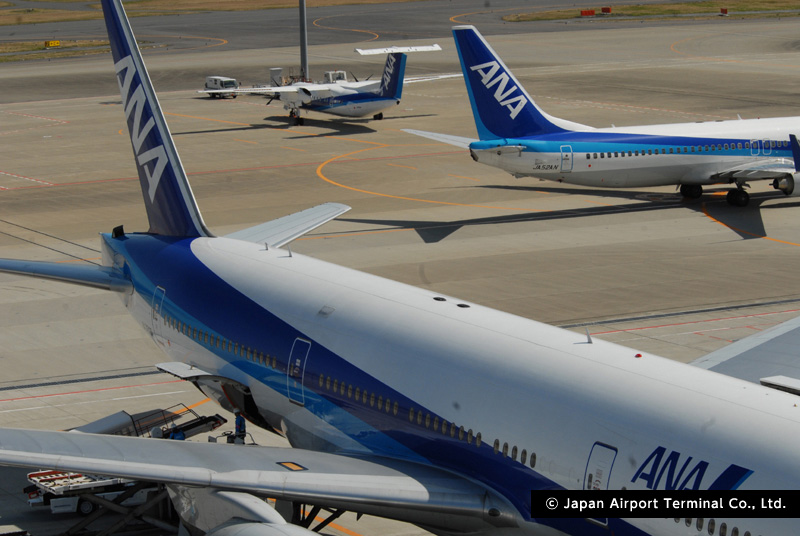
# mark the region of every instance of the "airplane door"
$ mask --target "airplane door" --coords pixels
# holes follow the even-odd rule
[[[771,149],[770,140],[766,139],[762,141],[762,154],[765,155],[770,155],[772,151]]]
[[[583,489],[588,490],[607,490],[609,484],[611,471],[617,454],[617,449],[609,445],[595,441],[590,453],[585,472]],[[603,526],[608,526],[608,519],[603,519],[593,518],[587,520],[595,524]]]
[[[298,338],[294,342],[291,351],[287,368],[287,395],[290,401],[300,405],[304,405],[304,389],[303,384],[306,362],[310,350],[311,344],[309,341]]]
[[[151,326],[154,337],[161,340],[162,334],[162,319],[163,315],[162,310],[165,297],[165,289],[159,286],[155,290],[153,297],[152,308]]]
[[[566,145],[560,147],[561,153],[561,162],[560,171],[566,173],[572,171],[573,167],[573,152],[571,146]]]

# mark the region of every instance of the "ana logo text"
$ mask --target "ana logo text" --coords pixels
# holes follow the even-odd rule
[[[382,83],[381,92],[384,92],[388,90],[391,79],[394,73],[396,59],[394,55],[391,54],[387,56],[387,61],[383,76]]]
[[[703,460],[696,460],[691,456],[684,457],[679,451],[670,451],[668,455],[665,447],[659,445],[648,457],[635,473],[631,481],[636,484],[637,480],[643,480],[648,489],[681,490],[734,490],[752,474],[751,470],[732,464],[719,474],[714,481],[704,487],[703,483],[710,464]]]
[[[165,149],[161,144],[153,146],[152,142],[147,144],[148,149],[142,152],[144,143],[154,126],[155,122],[152,111],[148,110],[149,117],[144,125],[142,125],[143,114],[146,106],[146,98],[140,82],[131,93],[130,89],[136,72],[134,63],[130,55],[116,62],[115,66],[126,116],[130,131],[133,148],[137,159],[138,165],[145,175],[148,183],[148,193],[151,201],[153,201],[160,180],[168,161]],[[147,166],[151,161],[156,161],[151,167]],[[133,114],[133,124],[129,121]]]
[[[505,107],[509,110],[511,119],[515,119],[518,114],[528,102],[522,93],[512,97],[511,95],[517,91],[517,86],[513,85],[510,89],[505,90],[510,81],[509,75],[505,72],[500,70],[500,66],[496,60],[479,65],[473,66],[470,69],[478,72],[481,76],[481,83],[488,89],[497,86],[494,93],[494,98],[500,105]]]

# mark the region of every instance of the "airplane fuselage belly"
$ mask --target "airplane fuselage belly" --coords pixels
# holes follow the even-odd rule
[[[800,441],[800,420],[793,412],[794,397],[720,375],[600,341],[587,344],[584,336],[279,250],[229,239],[202,238],[167,244],[156,238],[132,236],[123,241],[107,240],[131,268],[137,290],[133,312],[145,327],[160,322],[160,336],[173,356],[249,387],[257,401],[280,419],[285,435],[309,447],[364,451],[440,465],[480,480],[503,494],[527,520],[530,516],[530,490],[551,487],[584,488],[586,465],[594,450],[633,462],[609,467],[601,485],[610,489],[706,489],[712,486],[780,489],[796,487],[800,477],[790,446]],[[192,294],[199,293],[215,308],[192,307]],[[164,298],[157,318],[147,306],[157,296]],[[757,427],[742,435],[738,424],[745,418]],[[755,448],[765,454],[758,462],[746,454]],[[788,441],[762,442],[778,433]],[[713,428],[700,438],[689,431]],[[724,451],[719,450],[717,437],[727,442]]]

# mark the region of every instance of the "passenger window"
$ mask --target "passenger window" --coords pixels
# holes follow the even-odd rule
[[[422,417],[423,415],[421,409],[417,414],[417,425],[422,425],[423,420]]]
[[[493,449],[494,454],[498,454],[499,452],[499,447],[500,443],[498,439],[497,438],[494,442]]]
[[[465,431],[463,426],[460,426],[458,430],[458,437],[460,441],[463,441]]]
[[[409,410],[409,421],[413,423],[414,419],[414,410],[415,409],[411,408]]]
[[[387,398],[385,404],[385,409],[386,413],[389,413],[391,408],[390,407],[390,400],[391,399]]]
[[[383,404],[383,397],[381,396],[379,396],[377,404],[377,408],[378,410],[382,410]],[[428,418],[429,420],[429,415]],[[427,422],[426,425],[427,427]]]
[[[374,408],[375,404],[376,399],[374,393],[371,393],[369,401],[370,402],[370,406]],[[419,415],[421,419],[421,417],[422,413],[420,411]]]
[[[724,522],[720,524],[719,536],[727,536],[727,526]]]
[[[324,375],[320,375],[319,378],[319,386],[321,389],[324,385]]]
[[[715,520],[711,518],[708,522],[708,526],[707,531],[709,535],[713,536],[715,533]]]
[[[336,394],[338,390],[338,379],[334,379],[333,384],[333,390],[334,394]]]
[[[531,468],[535,468],[536,462],[536,456],[535,452],[533,452],[531,453],[530,462],[530,466]]]
[[[475,438],[477,448],[478,447],[480,447],[482,442],[482,437],[480,432],[478,432]]]
[[[455,437],[456,427],[455,423],[451,422],[450,425],[450,435],[451,437]]]
[[[605,153],[600,153],[600,157],[602,160],[605,156]]]
[[[739,531],[738,527],[734,527],[731,532],[731,536],[739,536]]]
[[[472,444],[474,438],[473,431],[472,429],[469,429],[467,435],[467,440],[468,444]]]
[[[703,529],[704,523],[704,518],[697,518],[696,523],[696,529],[697,531],[701,531]]]
[[[514,462],[515,460],[516,462],[517,458],[518,451],[516,446],[514,446],[511,451],[511,457]]]
[[[520,457],[520,461],[523,465],[526,464],[527,460],[527,452],[524,448],[521,452]]]
[[[433,423],[433,431],[438,431],[439,420],[438,417],[435,417]]]
[[[393,414],[396,416],[398,414],[399,408],[399,403],[395,401],[393,407]]]
[[[425,422],[425,426],[426,428],[430,428],[431,420],[430,414],[428,413],[426,413]],[[380,401],[379,399],[379,403],[380,405]]]
[[[586,153],[586,158],[587,160],[591,159],[591,155],[588,153]]]
[[[352,385],[348,385],[347,394],[348,399],[352,398],[353,392],[353,390]]]
[[[502,451],[503,457],[507,457],[508,455],[508,443],[505,443],[504,442]]]

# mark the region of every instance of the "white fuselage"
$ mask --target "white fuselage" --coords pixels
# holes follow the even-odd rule
[[[605,489],[705,489],[733,467],[746,468],[741,489],[795,489],[800,481],[795,445],[800,444],[800,414],[792,395],[599,340],[490,309],[281,250],[223,238],[195,238],[190,245],[197,262],[230,286],[231,308],[244,297],[300,333],[282,346],[274,342],[285,335],[240,316],[239,333],[256,333],[257,337],[236,347],[236,354],[212,341],[234,338],[213,325],[230,312],[224,302],[204,319],[193,319],[168,299],[186,291],[164,287],[164,308],[154,321],[150,298],[134,294],[127,305],[171,357],[249,386],[258,405],[272,427],[283,432],[294,446],[322,450],[362,451],[441,465],[491,486],[515,505],[522,521],[530,522],[530,490],[545,485],[568,489],[585,489],[592,463],[606,463],[604,478],[588,484]],[[687,529],[671,520],[628,520],[648,534],[686,534]],[[791,520],[774,520],[776,532],[762,531],[764,520],[727,521],[754,534],[785,534]],[[551,530],[538,524],[523,523],[533,533]],[[298,339],[309,346],[297,353]],[[667,463],[678,464],[676,470],[664,471]],[[192,287],[191,276],[180,284]]]
[[[475,142],[470,146],[473,157],[479,162],[503,169],[517,176],[534,176],[538,178],[594,187],[644,187],[677,184],[711,184],[729,181],[718,179],[715,175],[744,165],[755,167],[764,162],[783,162],[788,168],[793,166],[788,136],[797,130],[800,117],[610,128],[554,134],[533,138],[490,140]]]

